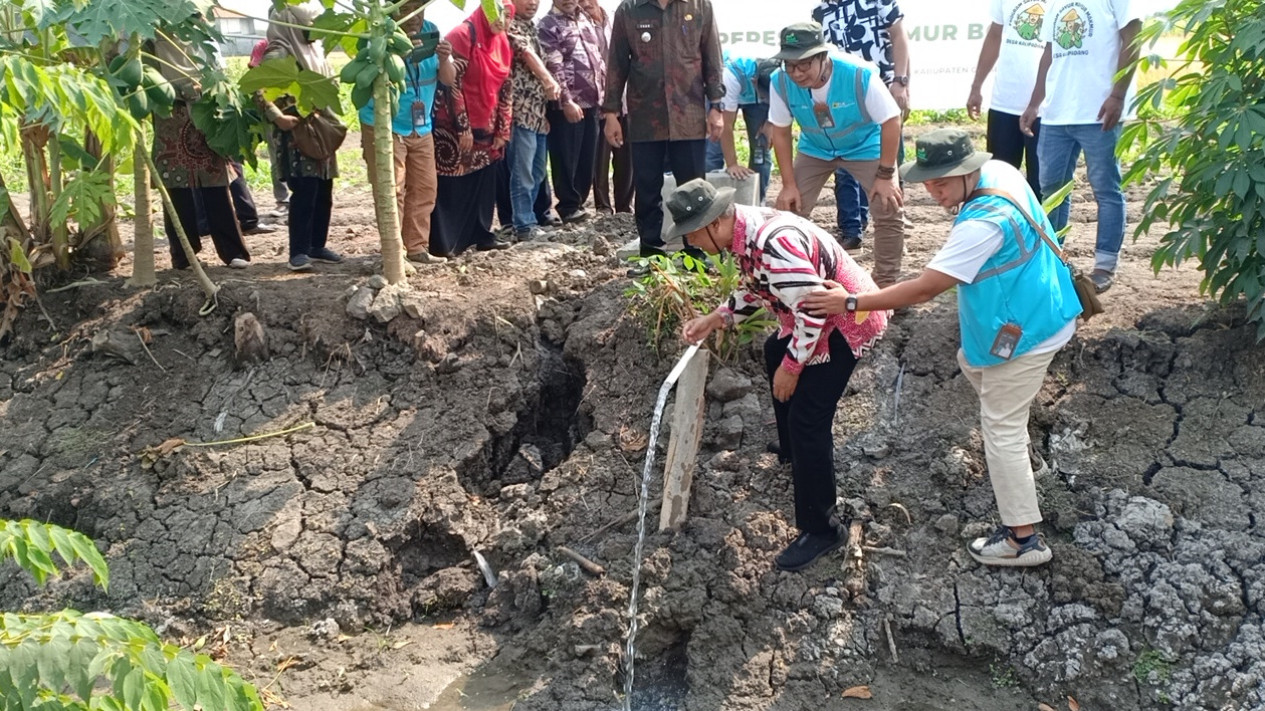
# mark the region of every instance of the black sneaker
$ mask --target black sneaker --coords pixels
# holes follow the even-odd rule
[[[766,445],[766,452],[777,455],[779,464],[787,464],[792,462],[789,452],[784,454],[779,442],[771,442]]]
[[[337,264],[343,262],[343,257],[332,250],[324,247],[309,252],[309,257],[314,261],[332,264]]]
[[[583,208],[579,208],[573,212],[561,216],[561,221],[567,224],[584,222],[591,216],[587,209]]]
[[[544,215],[537,215],[537,224],[541,227],[555,227],[561,225],[563,221],[551,212]]]
[[[1039,534],[1033,533],[1026,542],[1018,542],[1009,526],[1001,525],[990,536],[977,538],[968,545],[968,552],[978,562],[985,565],[1007,567],[1030,567],[1044,564],[1052,560],[1052,552]]]
[[[860,251],[862,247],[862,238],[858,236],[845,236],[840,239],[840,243],[843,249],[848,252],[853,252]]]
[[[847,541],[847,535],[840,529],[836,529],[833,534],[824,534],[802,533],[774,559],[776,567],[783,571],[794,572],[805,569],[819,558],[842,547]]]
[[[478,251],[491,251],[508,249],[512,246],[510,242],[504,241],[498,238],[489,243],[478,244],[474,247]]]

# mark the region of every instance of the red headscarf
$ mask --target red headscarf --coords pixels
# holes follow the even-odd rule
[[[498,94],[510,73],[514,54],[504,32],[495,35],[481,5],[469,18],[448,33],[446,38],[452,46],[455,54],[467,60],[468,64],[461,83],[469,124],[473,128],[490,130],[497,103]],[[507,23],[513,16],[515,7],[507,4],[502,11],[502,20]]]

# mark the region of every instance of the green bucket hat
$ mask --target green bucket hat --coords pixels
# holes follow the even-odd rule
[[[673,222],[670,235],[675,237],[685,235],[707,226],[718,218],[734,200],[735,188],[722,188],[718,189],[704,179],[699,178],[690,181],[676,188],[668,197],[665,203]]]
[[[829,51],[829,45],[826,43],[821,25],[815,22],[803,22],[790,25],[782,29],[779,36],[780,50],[772,59],[781,61],[799,61]]]
[[[906,163],[900,167],[901,178],[910,182],[923,182],[933,179],[966,175],[980,168],[992,157],[991,153],[975,151],[972,142],[964,130],[956,128],[944,128],[931,131],[915,140],[915,160]]]

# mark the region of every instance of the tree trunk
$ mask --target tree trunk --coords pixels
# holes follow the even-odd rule
[[[87,254],[90,260],[104,270],[114,269],[126,254],[119,232],[116,205],[109,203],[104,203],[99,206],[101,220],[89,225],[81,225],[82,237],[79,249]],[[114,175],[116,163],[112,156],[103,157],[103,150],[99,139],[90,131],[86,131],[84,144],[87,152],[101,161],[99,169],[107,172],[110,181],[111,193],[114,193],[115,184]]]
[[[49,217],[51,205],[48,190],[48,167],[44,149],[48,136],[48,128],[39,124],[24,124],[21,129],[21,139],[30,197],[30,230],[37,243],[46,243],[49,238]]]
[[[390,93],[390,82],[385,70],[385,61],[374,81],[373,93],[374,109],[374,149],[376,174],[370,177],[376,208],[377,224],[380,236],[384,275],[389,283],[396,284],[405,280],[404,254],[396,198],[396,185]],[[380,3],[374,2],[370,7],[370,24],[380,21],[384,14]]]
[[[148,287],[157,283],[155,269],[153,231],[153,221],[151,211],[150,176],[143,154],[147,152],[148,146],[142,141],[136,144],[133,163],[134,169],[134,187],[135,201],[133,271],[132,277],[128,281],[129,286]]]
[[[57,137],[53,136],[48,144],[49,162],[49,171],[50,204],[56,202],[62,193],[64,185],[62,173],[60,143]],[[69,228],[66,223],[54,224],[49,223],[49,229],[54,256],[59,269],[66,270],[70,267],[69,250]]]

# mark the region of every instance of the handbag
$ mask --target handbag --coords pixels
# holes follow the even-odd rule
[[[291,139],[297,149],[304,155],[315,160],[322,161],[332,158],[345,139],[348,129],[334,116],[324,111],[314,111],[300,119],[299,123],[291,132]]]
[[[993,196],[1002,198],[1015,207],[1046,245],[1052,249],[1058,259],[1070,272],[1074,289],[1081,306],[1080,318],[1087,321],[1093,316],[1105,312],[1092,280],[1067,260],[1063,249],[1049,236],[1040,223],[1036,221],[1018,201],[1005,191],[989,188],[980,188],[971,194],[967,202],[979,196]]]

